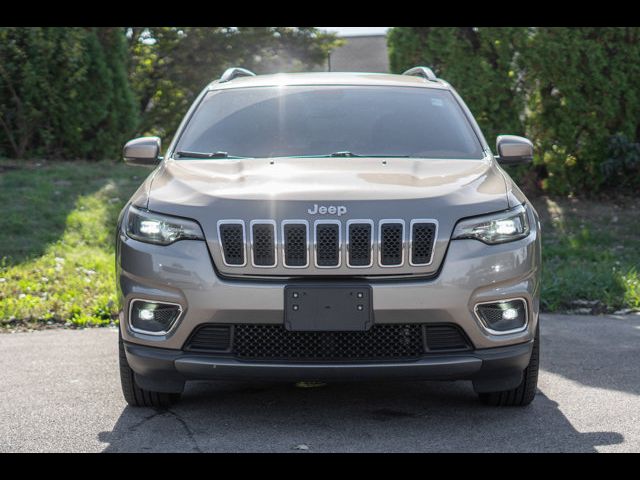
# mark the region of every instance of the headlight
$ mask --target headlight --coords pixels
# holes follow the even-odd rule
[[[162,245],[167,245],[179,240],[190,239],[203,240],[204,238],[201,228],[197,222],[177,217],[169,216],[142,210],[135,207],[131,206],[128,212],[126,224],[126,234],[133,239],[144,242]]]
[[[488,244],[495,244],[504,243],[517,240],[526,237],[530,230],[526,206],[520,205],[505,212],[467,219],[458,222],[454,230],[452,239],[476,239]]]

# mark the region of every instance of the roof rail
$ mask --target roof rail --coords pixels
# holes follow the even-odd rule
[[[403,72],[403,75],[420,76],[430,81],[438,81],[438,79],[434,73],[430,68],[422,66],[418,66]]]
[[[222,83],[230,81],[237,77],[246,76],[256,76],[255,73],[243,68],[236,67],[232,67],[227,69],[219,79],[219,83]]]

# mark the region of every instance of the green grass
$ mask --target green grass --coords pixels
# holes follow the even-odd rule
[[[594,311],[611,312],[620,309],[640,309],[640,202],[634,199],[619,199],[615,201],[600,202],[574,199],[561,199],[539,198],[534,202],[542,222],[543,253],[542,306],[545,311],[560,311],[576,308],[575,300],[585,300],[597,304],[593,306]]]
[[[148,174],[149,169],[129,167],[121,163],[9,163],[0,161],[0,204],[3,208],[0,220],[0,328],[36,328],[52,324],[75,326],[107,325],[115,322],[117,313],[113,244],[117,217],[123,205]],[[574,300],[598,301],[598,311],[613,311],[623,308],[640,309],[640,201],[632,200],[600,202],[571,199],[553,199],[543,197],[533,200],[543,222],[543,269],[542,304],[544,311],[561,311],[574,308]]]
[[[74,326],[103,325],[113,323],[117,313],[113,243],[117,216],[127,200],[148,174],[149,170],[129,167],[123,164],[102,163],[80,163],[30,164],[27,168],[7,169],[7,163],[0,164],[0,204],[4,206],[0,219],[0,326],[34,326],[59,323]]]

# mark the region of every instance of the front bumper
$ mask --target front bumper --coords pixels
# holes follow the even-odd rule
[[[523,371],[529,362],[532,350],[533,340],[520,344],[468,352],[426,355],[418,360],[401,362],[311,363],[247,362],[205,354],[195,354],[134,344],[125,342],[127,361],[136,374],[136,381],[142,387],[153,391],[180,392],[186,380],[237,380],[256,379],[274,381],[303,381],[322,380],[345,381],[383,379],[406,380],[472,380],[476,391],[480,392],[505,390],[517,387],[521,381]]]
[[[527,238],[506,244],[489,246],[475,240],[456,240],[449,243],[447,254],[437,277],[428,279],[380,280],[371,282],[374,322],[382,324],[405,323],[454,323],[462,327],[476,350],[523,343],[533,339],[538,317],[540,282],[540,240],[536,227]],[[160,246],[142,243],[120,235],[118,241],[118,281],[123,309],[120,317],[123,339],[128,342],[180,351],[193,330],[203,323],[242,324],[283,324],[284,291],[287,281],[227,280],[216,275],[205,242],[186,240],[167,246]],[[521,297],[526,300],[529,314],[528,325],[524,331],[506,335],[495,335],[485,329],[474,313],[477,303]],[[132,299],[177,303],[183,307],[183,313],[174,327],[165,335],[148,335],[130,330],[127,314]],[[332,280],[308,280],[315,284]]]

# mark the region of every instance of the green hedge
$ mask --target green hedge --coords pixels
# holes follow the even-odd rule
[[[230,66],[240,65],[261,73],[306,70],[324,61],[329,50],[337,44],[334,34],[324,33],[313,27],[111,27],[89,28],[63,27],[0,27],[0,157],[20,158],[85,159],[119,158],[123,143],[135,135],[155,134],[167,140],[172,136],[188,107],[202,88]]]
[[[122,28],[1,27],[0,32],[0,156],[19,158],[44,157],[66,159],[93,159],[119,157],[122,144],[136,129],[137,109],[127,76],[127,54],[125,32]]]
[[[588,193],[624,187],[630,190],[640,188],[640,161],[638,157],[640,130],[640,27],[507,27],[471,27],[449,28],[427,27],[395,27],[388,36],[391,70],[398,73],[414,65],[431,65],[439,75],[451,82],[466,100],[490,142],[500,133],[528,135],[536,145],[535,174],[541,188],[554,193]]]
[[[204,87],[231,66],[241,66],[260,74],[275,73],[281,71],[306,71],[325,61],[329,50],[335,47],[336,41],[334,34],[324,33],[313,27],[130,27],[127,35],[131,59],[130,80],[137,97],[141,116],[140,133],[158,135],[165,141],[171,138],[189,106]]]

